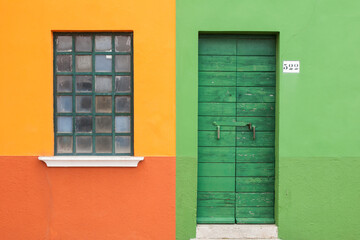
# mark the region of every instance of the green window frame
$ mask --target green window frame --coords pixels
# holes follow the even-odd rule
[[[55,155],[133,155],[133,78],[133,34],[129,32],[94,32],[66,33],[53,33],[54,59],[54,148]]]

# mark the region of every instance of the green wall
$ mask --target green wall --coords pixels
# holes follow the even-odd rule
[[[360,232],[360,144],[360,45],[360,2],[352,0],[335,1],[323,0],[303,0],[299,1],[279,0],[177,0],[177,66],[177,207],[177,240],[188,240],[195,236],[196,216],[197,160],[197,72],[198,36],[199,32],[258,33],[278,33],[278,62],[285,60],[301,60],[301,74],[283,74],[278,63],[277,130],[277,184],[276,223],[279,227],[279,235],[283,240],[332,239],[358,239]]]

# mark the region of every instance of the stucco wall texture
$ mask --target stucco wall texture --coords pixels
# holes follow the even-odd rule
[[[277,60],[277,72],[276,169],[276,223],[279,228],[279,237],[284,240],[303,240],[314,239],[319,240],[358,239],[360,235],[360,206],[358,202],[360,198],[360,153],[360,110],[359,52],[360,34],[358,30],[360,2],[351,0],[337,1],[313,0],[292,1],[284,0],[265,1],[259,0],[228,0],[224,1],[212,0],[177,0],[176,5],[176,51],[176,61],[177,133],[176,137],[177,151],[177,219],[177,240],[187,240],[195,236],[196,218],[197,162],[198,44],[199,33],[274,34],[278,36]],[[283,60],[299,60],[301,67],[299,74],[282,74],[282,64]]]
[[[12,1],[0,0],[0,27],[1,31],[0,46],[0,109],[2,113],[0,120],[0,239],[6,240],[73,239],[134,239],[157,239],[166,240],[175,238],[175,1],[161,0],[150,1],[136,0],[64,0],[60,1],[28,0]],[[59,31],[89,32],[133,31],[134,62],[134,155],[146,157],[137,168],[47,168],[45,164],[36,157],[54,155],[53,103],[53,57],[52,34]]]

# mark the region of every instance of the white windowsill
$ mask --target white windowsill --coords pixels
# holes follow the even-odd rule
[[[39,156],[38,159],[46,163],[47,167],[137,167],[139,162],[143,160],[145,157],[123,156]]]

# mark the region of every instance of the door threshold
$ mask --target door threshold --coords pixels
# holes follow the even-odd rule
[[[278,239],[278,227],[274,224],[198,224],[196,230],[196,239]]]

